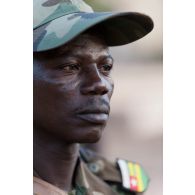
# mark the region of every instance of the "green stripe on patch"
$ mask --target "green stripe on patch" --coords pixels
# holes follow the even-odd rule
[[[142,167],[141,169],[142,179],[144,187],[144,190],[147,188],[149,179],[144,170],[143,169]]]

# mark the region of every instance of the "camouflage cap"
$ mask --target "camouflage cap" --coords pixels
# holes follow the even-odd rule
[[[116,46],[125,44],[130,43],[137,40],[141,38],[150,32],[153,28],[153,23],[150,17],[140,13],[132,12],[94,12],[90,6],[86,4],[83,0],[34,0],[33,5],[33,51],[37,52],[49,50],[61,46],[74,38],[83,32],[92,27],[96,27],[102,30],[103,35],[108,46]]]

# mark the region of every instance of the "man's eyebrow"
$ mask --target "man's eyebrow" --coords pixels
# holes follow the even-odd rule
[[[83,54],[77,53],[76,54],[72,52],[72,51],[67,48],[66,50],[63,50],[56,52],[56,56],[64,56],[62,55],[66,54],[66,58],[73,57],[83,58]],[[109,54],[107,56],[106,54],[104,55],[99,56],[99,57],[100,60],[104,60],[111,59],[113,63],[114,61],[113,57]]]
[[[111,59],[112,61],[113,62],[114,62],[114,58],[110,55],[106,55],[101,57],[103,59],[101,60]]]

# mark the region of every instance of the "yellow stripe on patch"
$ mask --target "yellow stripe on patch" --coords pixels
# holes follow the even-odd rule
[[[138,183],[138,191],[141,192],[144,190],[144,186],[142,178],[141,170],[139,165],[138,164],[134,164],[135,169],[137,177]]]
[[[135,176],[135,171],[134,170],[133,163],[129,162],[128,163],[128,167],[130,176]]]

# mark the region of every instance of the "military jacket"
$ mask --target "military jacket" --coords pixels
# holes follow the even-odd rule
[[[112,163],[108,161],[104,158],[89,150],[81,148],[79,157],[77,165],[75,169],[73,184],[74,189],[70,192],[66,192],[47,182],[41,179],[38,175],[34,174],[35,175],[33,181],[33,187],[34,195],[141,195],[143,191],[145,191],[147,187],[149,179],[143,169],[136,163],[134,163],[120,159],[118,159],[116,163]],[[128,167],[133,172],[129,175]],[[144,176],[141,178],[140,176]]]

